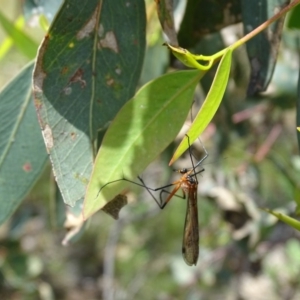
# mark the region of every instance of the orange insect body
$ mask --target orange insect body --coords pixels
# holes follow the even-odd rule
[[[196,174],[190,174],[194,171],[193,169],[188,171],[185,169],[177,171],[184,175],[177,181],[173,183],[175,187],[166,200],[163,207],[166,205],[180,188],[182,189],[184,194],[185,199],[187,195],[187,206],[183,238],[182,247],[182,251],[183,257],[185,261],[188,265],[196,265],[198,259],[199,253],[199,225],[198,218],[197,195],[197,190],[198,184],[197,180],[192,176],[196,176]]]

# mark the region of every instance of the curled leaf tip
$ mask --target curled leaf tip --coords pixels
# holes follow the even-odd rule
[[[202,70],[206,70],[210,69],[213,63],[213,61],[212,57],[207,57],[200,55],[195,55],[191,53],[186,49],[183,48],[179,46],[173,46],[167,43],[165,43],[165,44],[172,52],[174,56],[186,66],[188,67],[197,69]],[[201,64],[197,61],[200,60],[204,60],[206,64]]]
[[[171,166],[174,162],[175,161],[174,158],[172,158],[169,163],[169,166]]]

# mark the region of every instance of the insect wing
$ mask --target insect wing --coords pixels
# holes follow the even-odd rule
[[[191,266],[196,264],[198,259],[199,251],[199,230],[198,219],[197,196],[197,183],[188,189],[187,209],[185,222],[183,239],[182,250],[183,257],[186,263]]]

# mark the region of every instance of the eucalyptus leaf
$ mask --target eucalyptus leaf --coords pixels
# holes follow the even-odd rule
[[[40,48],[34,73],[34,83],[35,103],[46,146],[49,152],[53,167],[54,174],[65,203],[72,206],[78,201],[83,200],[88,182],[91,175],[93,163],[97,152],[98,134],[104,132],[121,107],[133,96],[139,79],[143,61],[145,45],[145,3],[139,0],[127,1],[112,0],[108,1],[90,0],[66,0],[57,14]]]
[[[0,93],[0,195],[0,224],[4,222],[16,209],[39,177],[48,159],[36,115],[31,88],[31,82],[33,67],[33,62],[21,71],[19,75],[10,82]]]
[[[250,80],[247,93],[250,96],[266,90],[272,78],[276,63],[281,39],[281,35],[285,17],[283,17],[270,25],[267,30],[264,31],[255,36],[246,43],[247,52],[251,68]],[[242,17],[244,28],[244,33],[247,34],[273,16],[275,11],[279,11],[288,4],[286,0],[270,0],[266,1],[254,0],[250,1],[246,0],[241,0]]]
[[[170,43],[175,46],[179,45],[178,44],[177,35],[175,28],[173,13],[174,7],[173,9],[174,1],[172,0],[162,0],[160,1],[156,1],[157,10],[157,14],[162,28],[164,32],[168,38]]]

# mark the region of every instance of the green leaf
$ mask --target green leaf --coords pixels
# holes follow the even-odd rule
[[[294,228],[299,231],[300,231],[300,222],[297,220],[286,215],[282,213],[276,212],[270,209],[265,208],[261,209],[263,210],[274,216],[288,225]]]
[[[300,29],[300,5],[297,5],[290,13],[287,24],[287,27],[291,29]]]
[[[191,48],[193,47],[207,35],[211,39],[214,33],[227,26],[235,24],[242,21],[241,14],[241,7],[240,0],[224,0],[220,1],[202,0],[190,0],[186,2],[186,6],[183,18],[178,35],[179,44],[183,47],[187,48]],[[252,0],[248,2],[254,1]]]
[[[0,12],[0,23],[3,28],[7,34],[13,41],[20,51],[24,53],[27,57],[31,59],[35,58],[37,52],[38,44],[30,37],[19,28],[19,27],[9,20]]]
[[[152,45],[148,45],[145,56],[144,61],[142,72],[139,83],[141,84],[141,86],[154,79],[166,73],[167,66],[169,65],[169,52],[167,48],[166,47],[162,47],[163,41],[161,37],[156,43]],[[155,63],[152,62],[155,61]]]
[[[7,53],[11,48],[13,45],[13,40],[8,36],[1,42],[0,47],[0,61],[3,60],[3,59]],[[23,16],[21,16],[16,20],[14,24],[17,28],[21,30],[24,26],[25,24]]]
[[[276,63],[281,39],[281,35],[285,17],[283,17],[268,26],[268,29],[256,35],[246,43],[247,53],[251,68],[250,79],[247,94],[250,96],[266,90],[272,78]],[[287,1],[283,0],[253,1],[243,0],[241,1],[242,15],[242,19],[244,27],[244,34],[248,34],[255,28],[259,26],[274,15],[274,7],[278,12],[287,5]]]
[[[165,75],[147,84],[139,90],[135,97],[126,104],[118,114],[106,133],[96,159],[92,177],[89,184],[84,205],[84,218],[89,217],[128,186],[130,183],[124,181],[120,181],[116,183],[109,184],[101,190],[101,193],[97,196],[101,187],[110,182],[124,177],[135,180],[137,175],[141,173],[147,166],[151,162],[174,140],[186,118],[192,103],[194,90],[204,72],[197,70],[176,72]]]
[[[130,1],[66,0],[61,8],[51,26],[48,34],[41,45],[34,73],[34,84],[35,102],[40,123],[53,166],[54,173],[65,203],[72,206],[79,200],[83,200],[92,170],[93,162],[97,152],[97,138],[100,131],[104,131],[120,109],[134,94],[140,74],[143,61],[145,45],[145,12],[144,1],[136,0]]]
[[[175,28],[173,13],[174,9],[174,5],[173,0],[162,0],[160,1],[156,1],[157,13],[161,26],[164,32],[168,38],[170,43],[171,44],[175,46],[179,45],[178,44],[177,35]]]
[[[205,100],[192,125],[187,134],[189,138],[190,143],[194,142],[207,126],[212,119],[216,112],[220,104],[226,89],[230,71],[232,54],[232,50],[229,48],[225,53],[221,60],[219,65],[213,82]],[[170,165],[176,160],[188,149],[189,145],[187,137],[185,137],[180,144],[175,152],[171,161],[170,160]]]
[[[31,63],[12,81],[4,88],[0,94],[0,196],[0,224],[10,217],[29,191],[41,173],[45,164],[48,160],[48,156],[46,152],[37,119],[31,91],[31,76],[33,68],[33,63]]]

